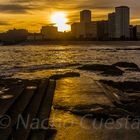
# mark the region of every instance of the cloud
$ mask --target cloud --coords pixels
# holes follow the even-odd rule
[[[140,17],[139,12],[140,14],[140,1],[138,0],[0,0],[0,10],[1,20],[5,21],[9,21],[10,24],[11,22],[11,26],[14,26],[23,27],[23,24],[18,23],[18,21],[24,22],[25,29],[26,28],[31,28],[38,29],[39,26],[46,24],[50,24],[50,23],[49,19],[52,13],[58,11],[62,11],[67,12],[67,16],[69,20],[69,25],[73,22],[79,21],[79,11],[84,9],[88,9],[92,10],[93,21],[94,20],[98,20],[105,19],[107,18],[107,14],[114,11],[114,7],[124,5],[129,6],[131,9],[131,14],[132,22],[135,23],[140,23],[139,21]],[[1,22],[1,24],[6,25],[7,24],[8,26],[8,23]],[[8,16],[7,18],[7,13],[12,15]],[[39,21],[42,24],[38,24]],[[32,25],[32,28],[30,26]]]
[[[11,24],[6,21],[0,21],[0,26],[10,25]]]
[[[28,13],[28,11],[33,9],[33,7],[31,6],[26,5],[12,4],[1,4],[0,7],[0,12],[3,13],[9,13],[14,14],[12,13],[16,14],[20,14],[23,13],[21,14]]]

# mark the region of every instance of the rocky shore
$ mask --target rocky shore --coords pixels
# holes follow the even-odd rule
[[[128,117],[132,119],[140,117],[140,81],[121,81],[117,82],[110,80],[100,80],[98,82],[103,89],[106,90],[107,97],[111,100],[112,104],[110,105],[105,105],[99,102],[94,104],[81,105],[77,105],[73,106],[72,103],[69,107],[69,105],[54,104],[54,109],[62,110],[71,112],[72,113],[78,115],[83,116],[87,114],[91,114],[90,118],[104,119],[105,120],[109,118],[111,118],[115,120],[119,118],[126,117]],[[111,76],[122,76],[125,72],[125,70],[130,70],[134,72],[140,72],[140,68],[135,64],[133,63],[123,62],[119,62],[111,65],[99,64],[93,64],[80,66],[76,69],[80,70],[84,70],[94,72],[98,72],[102,75]],[[50,79],[58,80],[69,77],[80,77],[80,73],[76,72],[68,72],[68,73],[52,75]],[[16,79],[5,79],[1,78],[0,82],[1,90],[3,85],[6,88],[12,84],[10,83],[19,83],[26,82],[26,80]]]
[[[86,105],[69,106],[67,105],[54,104],[54,108],[57,109],[71,112],[72,113],[78,115],[83,116],[87,114],[91,114],[90,118],[104,119],[105,120],[111,118],[115,120],[121,118],[125,117],[125,118],[129,117],[131,119],[129,120],[134,120],[136,118],[140,118],[140,81],[122,81],[117,82],[110,80],[102,80],[98,81],[102,88],[104,88],[109,99],[112,101],[113,105],[103,105],[102,103]],[[136,64],[127,62],[117,62],[117,63],[110,65],[99,64],[95,64],[85,65],[78,67],[79,70],[84,70],[94,72],[98,72],[102,75],[109,76],[121,76],[126,72],[124,71],[129,70],[135,72],[140,72],[140,69]]]

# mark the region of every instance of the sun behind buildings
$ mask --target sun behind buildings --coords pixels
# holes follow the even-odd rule
[[[51,22],[55,25],[54,26],[58,27],[58,31],[62,32],[67,31],[71,30],[70,29],[70,25],[67,24],[68,20],[67,15],[65,12],[56,12],[51,15],[51,20],[50,18]]]

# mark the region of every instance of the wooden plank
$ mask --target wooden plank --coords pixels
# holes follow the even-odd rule
[[[7,115],[10,116],[11,120],[11,124],[10,125],[7,129],[1,130],[0,131],[1,140],[7,140],[7,139],[12,131],[12,128],[16,123],[18,119],[19,114],[23,114],[22,113],[25,109],[29,103],[36,89],[37,88],[33,88],[33,86],[34,87],[38,86],[32,83],[31,83],[27,86],[32,87],[32,88],[30,88],[25,88],[23,92],[19,97],[17,101],[11,106],[7,112]]]
[[[25,120],[29,117],[28,123],[28,127],[25,129],[23,125],[23,124],[20,123],[19,126],[19,128],[14,130],[13,131],[9,139],[10,140],[25,140],[27,139],[30,132],[30,124],[32,124],[32,120],[36,117],[41,103],[43,97],[46,89],[46,85],[48,84],[48,80],[42,80],[38,88],[38,89],[32,99],[25,111],[24,111],[22,115],[23,119]]]
[[[0,99],[0,116],[4,115],[10,107],[16,100],[20,95],[23,91],[24,90],[24,86],[22,85],[14,85],[11,87],[10,88],[6,93],[5,91],[4,96],[6,97],[6,95],[9,95],[7,97],[8,97],[10,94],[11,98],[10,97],[6,99],[6,98],[1,98]]]
[[[38,117],[40,121],[40,122],[44,122],[42,121],[45,120],[45,124],[43,124],[43,128],[41,128],[38,130],[33,130],[30,135],[30,138],[28,139],[33,140],[45,140],[46,138],[47,132],[49,131],[48,129],[50,128],[47,128],[48,126],[50,114],[53,100],[54,94],[56,83],[54,80],[50,80],[49,85],[43,100],[41,105],[40,108],[38,115]]]

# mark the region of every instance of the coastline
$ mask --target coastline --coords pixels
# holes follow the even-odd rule
[[[93,45],[91,44],[96,45],[100,45],[98,46],[107,45],[111,46],[115,45],[124,46],[129,46],[127,45],[132,46],[140,46],[140,41],[82,41],[78,40],[80,41],[75,40],[77,41],[62,40],[53,40],[51,41],[28,41],[20,43],[12,44],[0,44],[0,46],[7,46],[22,45],[22,46],[29,45],[65,45],[63,46],[72,45]]]
[[[25,45],[83,45],[87,44],[102,45],[129,45],[127,44],[131,45],[140,46],[140,41],[70,41],[66,40],[65,42],[65,40],[63,41],[59,40],[61,41],[40,41],[26,42],[20,44]]]

